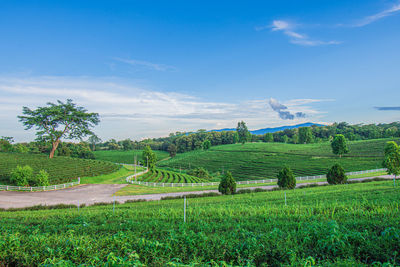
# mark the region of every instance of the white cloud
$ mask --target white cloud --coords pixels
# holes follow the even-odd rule
[[[134,66],[140,66],[144,67],[148,69],[159,71],[167,71],[169,70],[172,71],[177,69],[175,67],[163,64],[159,64],[141,60],[131,59],[126,59],[115,57],[114,60],[124,63]]]
[[[385,10],[370,16],[368,16],[357,22],[349,26],[356,27],[362,27],[372,23],[385,17],[393,15],[399,12],[400,12],[400,3],[398,3],[389,8]]]
[[[294,30],[299,26],[283,20],[274,20],[269,28],[271,28],[273,32],[274,31],[280,31],[290,38],[290,42],[294,44],[306,46],[334,45],[339,44],[342,42],[334,41],[324,41],[313,39],[306,35],[307,34],[300,33]],[[265,29],[268,27],[260,27],[255,29],[259,30],[261,29]]]
[[[73,99],[78,105],[83,106],[91,112],[99,112],[101,119],[101,123],[95,130],[104,141],[110,138],[122,139],[127,138],[139,139],[145,137],[153,137],[166,136],[171,132],[196,130],[201,128],[212,129],[230,127],[234,127],[239,120],[244,120],[251,129],[280,125],[284,123],[267,104],[265,99],[260,99],[235,103],[231,103],[202,100],[190,95],[171,92],[163,92],[138,88],[126,81],[110,78],[72,77],[0,77],[0,111],[7,112],[7,116],[0,116],[0,125],[9,125],[2,129],[2,135],[12,134],[18,140],[32,139],[32,133],[28,133],[23,130],[22,124],[18,122],[17,116],[21,114],[22,106],[33,108],[58,100]],[[301,112],[310,115],[306,118],[296,118],[296,123],[305,122],[311,120],[317,122],[321,120],[321,112],[305,104],[321,101],[310,99],[294,100],[282,103],[289,107],[291,112]]]

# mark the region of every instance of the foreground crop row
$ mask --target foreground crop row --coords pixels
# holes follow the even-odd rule
[[[315,263],[327,266],[340,264],[351,265],[382,263],[400,264],[400,225],[399,188],[394,188],[391,182],[370,182],[372,183],[321,187],[286,191],[287,203],[285,207],[284,191],[257,193],[215,197],[187,199],[186,223],[183,222],[183,199],[174,200],[116,205],[114,213],[112,205],[70,209],[8,212],[0,212],[0,262],[6,265],[33,265],[41,263],[71,265],[82,264],[99,265],[104,263],[161,266],[171,263],[193,264],[198,263],[227,263],[237,265],[259,265],[295,264],[302,265]]]

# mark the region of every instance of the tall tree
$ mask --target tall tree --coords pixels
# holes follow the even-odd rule
[[[310,143],[312,142],[313,138],[312,131],[310,127],[300,127],[299,130],[299,143],[305,144]]]
[[[345,154],[349,152],[345,136],[341,134],[337,134],[334,138],[331,143],[332,151],[335,155],[339,155],[340,159],[344,153]]]
[[[96,151],[95,150],[96,143],[97,144],[101,142],[101,140],[98,136],[94,134],[95,135],[91,135],[88,140],[88,141],[92,146],[92,151]]]
[[[278,185],[280,188],[293,189],[296,187],[296,180],[294,175],[292,171],[289,167],[284,167],[278,174],[277,176],[278,180]]]
[[[384,150],[384,154],[385,156],[383,164],[386,169],[387,167],[387,172],[390,174],[394,175],[394,184],[396,180],[396,178],[400,173],[400,149],[396,142],[392,141],[386,143]]]
[[[150,170],[151,169],[154,169],[156,164],[157,160],[156,154],[154,153],[149,145],[147,145],[144,149],[142,155],[143,160],[145,164],[145,166],[148,166]]]
[[[172,144],[171,143],[168,147],[168,151],[170,155],[171,158],[175,157],[177,153],[177,149],[176,145]]]
[[[250,134],[246,125],[244,121],[241,121],[240,123],[239,121],[236,129],[239,137],[239,142],[241,142],[243,144],[247,141]]]
[[[36,127],[36,134],[39,140],[48,141],[52,144],[52,148],[50,152],[49,158],[53,158],[56,150],[62,138],[69,139],[81,139],[86,136],[95,134],[90,129],[100,122],[98,113],[88,113],[86,109],[82,107],[78,107],[73,103],[71,99],[68,99],[66,103],[62,102],[59,99],[56,104],[48,102],[46,106],[32,110],[27,107],[23,107],[23,116],[18,116],[19,120],[24,124],[26,130]]]

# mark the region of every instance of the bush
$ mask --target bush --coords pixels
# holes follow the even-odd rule
[[[232,174],[228,171],[221,180],[220,185],[219,183],[218,191],[223,194],[229,195],[237,193],[236,192],[236,182],[232,176]]]
[[[10,182],[15,185],[20,186],[24,186],[28,185],[28,181],[31,181],[33,176],[33,169],[29,166],[27,165],[23,167],[19,166],[18,166],[12,171],[10,179]]]
[[[281,188],[290,189],[294,189],[296,186],[296,180],[294,175],[292,171],[289,167],[284,167],[278,174],[278,186]]]
[[[189,175],[195,176],[199,178],[206,179],[210,179],[209,174],[207,170],[201,167],[197,167],[199,168],[196,168],[188,172]]]
[[[32,183],[28,183],[32,186],[46,186],[50,185],[49,181],[49,177],[48,173],[44,170],[40,170],[38,174],[36,175],[34,181],[33,179]]]
[[[337,164],[331,167],[331,168],[328,172],[327,176],[327,180],[329,184],[343,184],[347,182],[347,177],[344,170],[341,165]]]

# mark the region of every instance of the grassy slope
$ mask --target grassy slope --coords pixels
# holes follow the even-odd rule
[[[183,200],[174,200],[117,205],[113,214],[113,205],[73,209],[34,211],[0,212],[0,262],[6,265],[31,265],[60,263],[74,265],[86,263],[90,265],[100,265],[108,260],[108,265],[144,263],[148,266],[166,266],[169,262],[192,263],[207,263],[224,261],[234,265],[288,265],[311,266],[313,261],[323,266],[352,266],[377,262],[398,265],[400,261],[395,252],[400,250],[400,229],[399,188],[393,188],[391,181],[311,188],[287,191],[287,207],[282,191],[204,198],[188,199],[187,222],[183,223]]]
[[[116,196],[134,195],[153,194],[170,193],[177,192],[187,192],[207,190],[214,190],[218,189],[218,185],[214,186],[192,187],[158,187],[146,186],[133,184],[125,187],[116,192]],[[362,178],[367,177],[375,177],[388,174],[385,172],[374,172],[367,174],[354,175],[347,177],[350,179]],[[248,184],[237,185],[237,188],[245,188],[258,186],[275,185],[278,183],[274,182],[272,183]],[[317,179],[310,181],[305,180],[303,181],[298,181],[297,184],[303,183],[318,182],[326,181],[326,179]]]
[[[230,170],[237,180],[245,180],[266,179],[275,178],[279,170],[285,165],[290,166],[294,172],[296,176],[318,175],[327,173],[327,170],[335,163],[339,163],[344,167],[346,171],[355,171],[379,168],[382,168],[383,150],[385,143],[392,139],[379,139],[377,140],[357,141],[349,143],[350,153],[341,158],[332,154],[331,150],[330,143],[310,144],[305,145],[303,144],[296,145],[292,144],[270,143],[248,143],[244,145],[238,144],[212,147],[209,151],[195,151],[182,154],[178,154],[175,158],[158,163],[158,167],[162,167],[187,169],[201,166],[206,168],[211,172],[218,172]],[[397,137],[396,141],[400,141]]]
[[[46,170],[49,174],[50,182],[53,184],[59,184],[64,182],[68,182],[72,180],[76,180],[77,177],[94,176],[111,173],[119,169],[119,166],[110,162],[72,158],[68,157],[56,157],[50,160],[47,155],[13,153],[12,153],[0,152],[0,184],[6,184],[13,169],[18,165],[22,166],[27,165],[31,166],[34,170],[34,174],[38,172],[42,169]]]
[[[131,150],[127,151],[113,150],[103,150],[101,151],[94,151],[94,152],[96,159],[109,161],[117,163],[121,163],[132,164],[134,163],[134,156],[136,153],[138,161],[142,160],[142,154],[143,150]],[[158,161],[163,160],[169,157],[169,153],[164,151],[162,151],[154,150],[155,153]]]
[[[134,167],[125,165],[117,171],[112,173],[93,177],[82,177],[81,180],[81,184],[126,184],[126,182],[125,178],[135,173],[134,168]],[[135,171],[139,172],[143,171],[146,168],[137,167]]]

